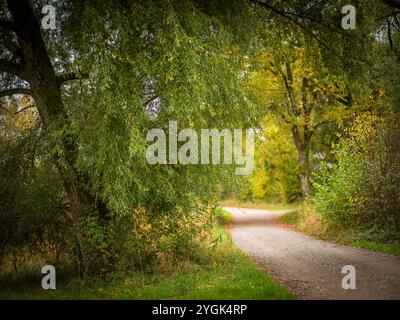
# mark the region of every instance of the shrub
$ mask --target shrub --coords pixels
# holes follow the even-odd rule
[[[346,134],[334,148],[334,153],[337,163],[330,169],[327,164],[322,164],[318,175],[314,175],[313,182],[316,191],[311,200],[313,208],[322,215],[327,223],[342,229],[355,229],[371,240],[380,241],[391,241],[399,237],[400,225],[400,120],[398,115],[391,114],[383,116],[369,114],[356,118],[352,126],[347,130]]]
[[[34,148],[37,137],[32,131],[28,130],[21,137],[10,139],[0,137],[0,170],[1,174],[0,187],[0,261],[9,255],[14,261],[14,268],[18,267],[19,261],[25,257],[27,252],[34,254],[46,253],[49,258],[58,259],[65,254],[69,254],[71,246],[71,231],[72,227],[67,216],[65,197],[62,191],[61,183],[55,170],[44,158],[36,157],[38,150]]]
[[[100,220],[96,212],[90,213],[79,221],[76,226],[85,255],[85,269],[88,276],[100,276],[104,277],[113,274],[137,269],[150,270],[166,258],[172,260],[178,260],[182,257],[196,259],[197,249],[201,242],[210,238],[211,221],[211,209],[200,205],[188,211],[179,208],[174,212],[170,212],[166,215],[155,215],[144,208],[136,208],[128,215],[115,215],[106,222]]]

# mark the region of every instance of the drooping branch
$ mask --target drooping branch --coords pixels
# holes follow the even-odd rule
[[[400,14],[400,11],[398,10],[394,10],[394,11],[389,13],[382,16],[380,16],[374,19],[374,22],[379,21],[383,19],[392,18],[390,17],[396,18],[396,16]]]
[[[322,27],[333,32],[338,33],[342,35],[350,37],[350,36],[352,36],[347,33],[343,32],[343,29],[337,28],[334,27],[329,24],[326,24],[317,18],[312,17],[314,16],[308,15],[306,14],[307,10],[301,13],[292,12],[279,9],[263,2],[255,0],[252,0],[252,2],[261,6],[263,6],[280,15],[283,17],[288,18],[294,22],[296,22],[291,19],[295,19],[292,17],[296,17],[303,20],[307,20],[313,23],[317,24]],[[325,6],[325,8],[323,9],[325,9],[329,6]],[[312,6],[308,8],[311,9]]]
[[[21,78],[26,80],[25,69],[23,65],[18,63],[13,62],[6,59],[0,59],[0,71],[12,74],[13,75],[15,75]]]
[[[86,79],[90,76],[88,74],[84,73],[68,72],[70,73],[65,73],[58,75],[57,76],[57,80],[59,84],[63,84],[62,83],[67,81],[78,80]]]
[[[394,8],[400,9],[400,0],[382,0],[383,2],[389,6],[393,7]]]
[[[8,89],[1,91],[0,92],[0,97],[4,97],[9,96],[16,94],[19,94],[32,95],[32,91],[30,89],[26,88],[10,88],[12,89]]]
[[[311,37],[315,40],[323,47],[337,56],[341,58],[334,50],[325,43],[310,30],[293,17],[292,14],[285,11],[280,10],[274,7],[267,3],[260,1],[256,0],[252,0],[253,3],[257,5],[275,13],[289,20],[302,29]]]

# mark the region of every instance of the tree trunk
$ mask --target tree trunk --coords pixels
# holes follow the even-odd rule
[[[298,177],[300,185],[303,198],[307,197],[309,194],[309,172],[310,174],[309,165],[309,152],[310,140],[307,135],[303,142],[300,139],[299,134],[297,126],[293,126],[292,131],[294,140],[298,154],[299,172]]]
[[[61,95],[60,84],[51,63],[45,44],[41,35],[40,26],[38,21],[28,0],[6,0],[16,26],[16,32],[21,52],[25,78],[30,84],[32,95],[35,101],[44,129],[56,130],[61,129],[69,122],[68,116],[63,105]],[[63,156],[53,155],[53,159],[63,181],[63,185],[68,198],[74,224],[83,216],[83,209],[90,205],[84,191],[79,188],[78,179],[73,166],[77,148],[72,137],[63,137],[60,142],[62,146],[63,152]],[[78,234],[78,241],[80,248],[80,262],[84,262],[85,255],[82,249]]]
[[[308,157],[309,157],[308,152],[307,150],[304,154],[304,151],[300,151],[299,154],[299,163],[300,171],[298,176],[303,197],[305,197],[309,195],[309,162]]]
[[[309,194],[309,153],[310,143],[312,135],[312,131],[309,130],[311,109],[308,105],[307,100],[307,91],[308,79],[304,77],[302,83],[302,97],[301,104],[297,104],[295,97],[293,86],[293,75],[291,66],[289,62],[285,62],[286,71],[286,75],[282,73],[283,79],[288,95],[291,115],[297,119],[303,116],[305,120],[305,123],[302,127],[302,133],[300,137],[299,127],[297,123],[292,123],[292,131],[293,137],[298,153],[299,172],[298,177],[303,198],[307,197]]]

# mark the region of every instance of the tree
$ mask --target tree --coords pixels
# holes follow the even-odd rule
[[[301,196],[301,191],[298,182],[298,169],[297,152],[291,133],[291,126],[282,122],[279,118],[269,113],[263,121],[263,128],[261,137],[256,145],[256,152],[255,156],[256,162],[256,167],[252,179],[253,194],[256,199],[270,202],[289,203],[297,201]]]
[[[3,91],[2,94],[28,94],[33,97],[44,129],[60,130],[69,120],[65,107],[62,101],[61,88],[63,82],[78,78],[73,74],[56,74],[51,62],[49,54],[41,34],[40,26],[29,0],[21,0],[19,1],[6,1],[13,20],[3,20],[0,25],[9,31],[15,34],[18,45],[16,53],[19,54],[12,60],[1,59],[0,70],[11,74],[29,83],[30,88],[17,87]],[[90,201],[93,197],[78,184],[84,180],[71,165],[76,157],[77,144],[73,137],[61,136],[62,154],[54,155],[54,161],[62,178],[63,184],[70,203],[74,223],[82,216],[82,212],[86,206],[90,205]],[[97,203],[98,208],[102,208],[101,204]]]
[[[0,64],[3,79],[1,97],[16,94],[32,95],[39,115],[44,144],[52,158],[62,180],[74,225],[88,215],[95,215],[100,224],[107,225],[117,217],[130,216],[139,208],[145,208],[153,216],[172,215],[178,216],[185,212],[198,211],[199,198],[206,204],[214,198],[220,178],[211,181],[211,176],[220,177],[220,170],[210,167],[186,167],[179,165],[151,166],[145,161],[146,132],[153,127],[165,128],[169,120],[177,120],[182,127],[200,128],[221,126],[229,128],[250,124],[253,120],[251,101],[246,98],[240,83],[245,80],[238,76],[243,66],[243,52],[240,45],[242,33],[232,30],[247,25],[250,8],[247,3],[219,5],[206,1],[139,2],[103,1],[89,3],[71,0],[58,2],[57,27],[55,31],[41,30],[39,20],[42,1],[12,0],[2,3],[1,11],[5,17],[0,23],[2,53]],[[84,248],[81,244],[81,260],[86,261]]]
[[[340,13],[344,2],[318,2],[312,3],[305,1],[273,1],[269,2],[253,1],[257,8],[271,16],[265,36],[267,40],[259,67],[262,71],[255,75],[256,87],[263,92],[264,101],[269,101],[267,106],[281,116],[284,121],[292,126],[292,132],[297,151],[300,170],[299,179],[303,195],[309,194],[310,158],[310,148],[315,137],[315,132],[323,130],[326,125],[333,126],[335,122],[342,121],[351,113],[350,106],[355,113],[377,108],[385,91],[390,91],[390,97],[396,99],[398,89],[397,72],[392,72],[393,68],[397,69],[398,54],[391,44],[395,36],[396,22],[399,12],[388,7],[382,2],[359,2],[356,7],[357,17],[357,30],[346,31],[341,28],[340,23],[342,17]],[[376,34],[380,34],[380,41],[377,38]],[[387,24],[386,18],[391,19]],[[389,47],[394,51],[388,52]],[[386,42],[391,45],[386,47]]]
[[[326,68],[318,70],[317,64],[312,65],[307,62],[303,48],[295,48],[293,53],[288,52],[284,57],[270,52],[263,53],[260,61],[263,70],[256,74],[254,79],[256,88],[262,90],[265,101],[269,109],[273,108],[280,116],[283,121],[290,126],[294,142],[298,155],[299,172],[298,177],[303,196],[307,196],[309,192],[310,162],[310,151],[312,139],[317,129],[324,125],[340,120],[344,115],[351,102],[351,97],[347,92],[345,82],[338,77],[333,76],[328,73]]]

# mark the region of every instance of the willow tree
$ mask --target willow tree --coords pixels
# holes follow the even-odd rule
[[[30,95],[33,99],[39,116],[42,134],[46,136],[43,141],[62,180],[74,223],[78,222],[90,212],[106,223],[117,217],[131,215],[135,208],[144,208],[153,215],[192,213],[199,203],[207,203],[214,197],[220,180],[220,169],[214,166],[148,165],[145,155],[147,131],[152,128],[166,129],[169,120],[177,120],[180,128],[239,128],[250,125],[254,119],[254,108],[241,86],[246,77],[240,76],[245,64],[244,56],[253,39],[246,37],[252,14],[251,7],[245,2],[235,3],[223,2],[216,4],[212,1],[152,1],[140,2],[112,1],[58,1],[53,3],[56,10],[56,30],[46,30],[41,27],[43,1],[9,0],[2,2],[0,23],[1,49],[0,70],[2,74],[1,97],[17,94]]]

